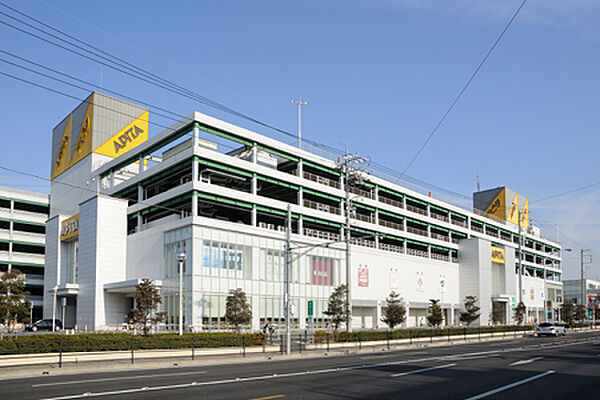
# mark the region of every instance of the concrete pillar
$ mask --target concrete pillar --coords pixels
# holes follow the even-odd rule
[[[427,237],[430,237],[431,239],[431,227],[429,226],[427,226]]]
[[[258,150],[256,145],[255,144],[252,148],[252,163],[256,164],[257,162],[257,152]]]
[[[139,203],[143,202],[144,198],[144,190],[142,185],[138,183],[137,190],[137,199],[138,203]],[[140,232],[142,230],[143,220],[142,216],[139,212],[137,218],[137,223],[136,232]]]
[[[111,190],[114,186],[114,171],[111,170],[110,172],[109,179],[109,188],[111,188]]]
[[[454,310],[454,305],[451,305],[450,308],[450,325],[454,326],[455,324],[455,320],[454,322],[455,317]]]
[[[299,206],[303,206],[303,190],[304,189],[300,188],[297,193],[297,203]]]
[[[341,216],[345,216],[345,203],[344,201],[340,201],[339,205],[340,213]]]
[[[192,182],[194,183],[198,182],[199,178],[199,172],[200,168],[199,167],[199,163],[197,160],[193,160],[192,163]]]
[[[382,302],[380,301],[378,301],[376,306],[375,309],[375,319],[373,322],[373,329],[379,329],[380,327],[381,320],[382,316]]]
[[[138,162],[139,164],[139,173],[140,173],[146,170],[146,167],[144,157],[142,153],[141,155],[140,153]]]
[[[255,207],[254,206],[251,210],[251,225],[253,226],[257,226],[257,211]]]
[[[253,195],[257,195],[257,178],[255,174],[253,174],[253,176],[251,179],[251,192]]]
[[[191,201],[191,213],[192,217],[194,217],[198,216],[198,198],[196,195],[192,194]]]
[[[379,225],[379,212],[376,208],[376,211],[374,213],[374,223],[377,225]]]
[[[405,305],[406,312],[406,316],[404,324],[403,324],[405,328],[407,328],[411,326],[410,323],[410,305],[411,304],[407,303]]]
[[[303,234],[303,219],[301,218],[299,218],[297,222],[297,233],[299,234]]]
[[[373,198],[375,201],[379,201],[378,191],[379,191],[377,186],[376,185],[373,189]]]
[[[303,178],[303,162],[301,158],[297,164],[297,176]]]

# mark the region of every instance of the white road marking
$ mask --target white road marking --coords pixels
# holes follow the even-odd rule
[[[389,376],[391,377],[397,377],[415,374],[441,369],[448,368],[458,365],[455,363],[451,363],[453,364],[448,364],[440,366],[438,366],[416,370],[400,373],[396,373]]]
[[[120,377],[106,378],[102,378],[83,380],[70,381],[36,384],[31,386],[35,388],[39,387],[54,386],[75,384],[86,383],[105,382],[123,380],[129,380],[145,378],[160,377],[186,375],[203,374],[208,372],[206,371],[194,371],[192,372],[184,372],[172,373],[160,374],[140,375],[136,375]]]
[[[526,364],[531,363],[535,361],[543,359],[543,357],[537,357],[530,359],[526,360],[522,360],[511,363],[509,366],[513,366]]]
[[[512,388],[532,381],[549,375],[555,373],[554,369],[548,371],[523,380],[515,382],[511,384],[503,386],[493,390],[486,392],[480,394],[469,398],[465,400],[476,400],[481,399]]]

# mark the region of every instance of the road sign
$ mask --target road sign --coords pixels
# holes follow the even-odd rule
[[[309,316],[313,316],[315,314],[313,313],[314,307],[314,302],[311,300],[309,300],[308,303],[308,314]]]

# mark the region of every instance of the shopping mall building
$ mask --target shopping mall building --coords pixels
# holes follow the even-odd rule
[[[447,325],[459,325],[459,312],[467,295],[476,295],[481,311],[480,324],[490,324],[492,307],[504,322],[510,322],[519,299],[518,258],[519,236],[518,215],[522,215],[522,296],[530,320],[555,318],[562,295],[560,245],[543,237],[529,222],[526,199],[505,187],[475,193],[474,206],[486,212],[473,212],[355,168],[346,183],[343,163],[196,112],[149,138],[147,109],[95,92],[53,129],[50,215],[46,227],[46,259],[44,281],[44,317],[63,316],[65,326],[91,330],[113,329],[128,319],[136,286],[142,278],[151,278],[160,289],[168,327],[177,323],[179,312],[177,253],[183,251],[187,256],[183,279],[183,314],[186,328],[196,330],[225,328],[225,300],[229,289],[241,288],[247,293],[252,309],[251,329],[258,329],[268,322],[281,322],[283,314],[284,257],[287,209],[290,205],[292,250],[291,281],[292,326],[305,328],[309,320],[307,302],[313,301],[315,326],[325,326],[327,299],[335,287],[347,282],[345,247],[346,209],[350,209],[350,279],[353,328],[382,328],[381,314],[390,291],[399,292],[408,311],[407,326],[425,326],[429,299],[439,299]],[[347,189],[351,207],[346,207]]]

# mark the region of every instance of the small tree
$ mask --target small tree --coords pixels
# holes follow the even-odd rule
[[[383,317],[381,320],[385,323],[393,330],[395,326],[399,325],[403,323],[405,319],[406,309],[401,303],[402,299],[399,294],[394,291],[392,291],[386,300],[388,306],[383,309]]]
[[[335,332],[336,332],[342,323],[349,323],[350,308],[347,299],[348,290],[346,285],[343,284],[335,288],[329,297],[327,309],[323,313],[328,316],[329,316]]]
[[[501,323],[504,322],[505,318],[505,309],[502,303],[498,302],[493,302],[492,305],[492,309],[490,313],[490,318],[492,321],[492,323],[496,325]]]
[[[230,290],[226,300],[226,310],[225,317],[229,324],[235,327],[235,331],[240,332],[240,326],[249,324],[252,318],[252,312],[245,293],[241,288],[240,288]]]
[[[477,300],[477,296],[466,296],[464,302],[465,311],[460,313],[460,321],[464,323],[468,326],[473,322],[479,318],[480,314],[479,312],[480,308],[476,304]]]
[[[12,331],[16,322],[20,320],[29,320],[29,316],[30,303],[25,297],[30,294],[24,289],[26,279],[24,274],[19,269],[12,269],[4,273],[0,279],[0,317],[9,331]]]
[[[514,316],[516,321],[518,325],[522,324],[525,318],[526,311],[526,307],[524,303],[521,300],[521,303],[520,301],[515,309],[515,314]]]
[[[570,302],[566,301],[561,306],[560,310],[561,316],[561,320],[566,324],[570,326],[573,324],[575,315],[575,309],[574,305]]]
[[[580,304],[575,307],[574,314],[574,319],[580,322],[584,322],[587,316],[587,308],[584,304]]]
[[[439,304],[440,299],[430,299],[431,304],[428,309],[428,313],[427,318],[429,325],[433,327],[439,327],[444,319],[443,315],[442,310]]]
[[[164,313],[157,313],[156,311],[159,305],[162,301],[159,291],[151,280],[144,278],[136,287],[135,300],[136,308],[132,310],[133,318],[135,323],[141,325],[143,330],[143,334],[147,337],[150,327],[154,324],[161,322],[164,318]]]

